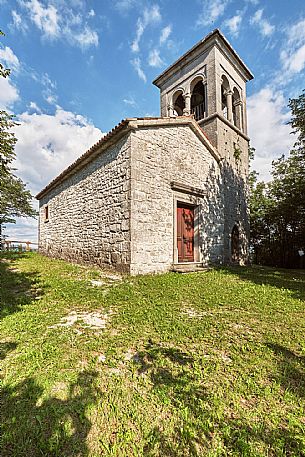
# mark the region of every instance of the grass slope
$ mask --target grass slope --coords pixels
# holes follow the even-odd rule
[[[305,272],[257,268],[234,268],[182,275],[172,273],[158,276],[126,277],[121,282],[105,276],[101,270],[79,266],[29,253],[4,255],[0,264],[1,298],[2,415],[3,423],[1,456],[178,456],[305,456],[305,314]],[[72,311],[109,313],[111,309],[105,330],[87,327],[80,321],[70,327],[55,326]],[[91,284],[91,280],[104,282],[99,288]]]

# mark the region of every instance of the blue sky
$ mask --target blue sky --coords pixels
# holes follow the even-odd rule
[[[13,70],[10,79],[0,79],[0,108],[15,113],[20,125],[14,130],[18,139],[16,167],[20,175],[34,195],[106,132],[125,117],[159,116],[159,92],[150,82],[175,60],[214,28],[220,28],[256,78],[249,83],[247,96],[249,132],[252,144],[256,149],[255,169],[259,171],[262,179],[268,179],[272,159],[288,152],[294,142],[287,122],[289,118],[288,99],[299,95],[305,86],[305,0],[159,0],[153,1],[123,0],[0,0],[0,27],[7,35],[1,39],[0,62]],[[11,238],[35,240],[37,222],[23,218],[15,225],[7,225],[6,234]]]

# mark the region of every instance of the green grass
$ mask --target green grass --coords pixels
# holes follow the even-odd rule
[[[1,456],[95,456],[214,456],[305,456],[305,272],[253,267],[225,269],[182,275],[172,273],[158,276],[125,277],[120,283],[106,278],[100,269],[78,266],[31,253],[3,255],[0,264],[1,300],[2,417],[3,423]],[[107,313],[113,311],[105,329],[100,332],[78,323],[70,327],[52,327],[71,311]],[[90,280],[104,280],[102,287],[93,287]]]

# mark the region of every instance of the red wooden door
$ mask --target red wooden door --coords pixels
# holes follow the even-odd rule
[[[177,210],[177,238],[178,258],[178,262],[194,262],[194,208],[190,206],[178,203]]]

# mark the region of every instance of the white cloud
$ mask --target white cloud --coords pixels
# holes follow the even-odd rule
[[[62,40],[72,45],[85,49],[91,46],[98,46],[99,38],[97,32],[88,25],[87,20],[95,16],[95,11],[92,9],[86,12],[86,3],[81,0],[77,1],[67,0],[51,0],[45,7],[41,0],[20,0],[20,4],[27,13],[30,19],[42,33],[43,39],[56,40]],[[15,15],[16,26],[18,27],[21,23],[21,19],[17,12]]]
[[[302,44],[304,42],[305,38],[305,19],[303,19],[289,27],[288,31],[287,31],[289,42],[290,43]]]
[[[137,105],[137,104],[133,97],[131,96],[128,98],[123,99],[123,102],[127,105],[134,107],[138,106]]]
[[[0,50],[0,58],[1,62],[4,62],[6,66],[13,70],[18,71],[20,66],[20,63],[18,58],[14,53],[11,48],[10,48],[6,46],[5,48],[1,49]]]
[[[198,20],[197,21],[197,26],[205,26],[213,24],[216,20],[222,16],[225,10],[229,0],[202,0],[202,11]]]
[[[139,52],[139,44],[143,34],[145,30],[148,26],[153,24],[158,23],[161,21],[161,17],[160,10],[158,5],[153,5],[149,8],[145,8],[141,17],[138,18],[137,23],[136,32],[136,36],[134,40],[131,45],[131,50],[136,53]]]
[[[240,26],[241,24],[242,18],[241,14],[238,14],[226,20],[225,19],[224,26],[228,28],[231,34],[235,37],[237,37],[239,33]]]
[[[302,71],[304,69],[305,65],[305,44],[299,48],[294,52],[288,53],[290,52],[284,51],[281,55],[281,60],[283,61],[283,65],[285,69],[288,69],[290,73],[298,73]]]
[[[38,105],[35,102],[31,101],[28,106],[29,106],[30,109],[39,113],[41,113],[42,112]]]
[[[138,0],[118,0],[115,2],[115,6],[118,11],[122,14],[124,14],[130,10],[134,7],[138,5]]]
[[[305,20],[300,20],[300,21],[291,26],[287,32],[287,40],[285,40],[285,44],[280,56],[283,68],[286,72],[286,77],[294,74],[299,73],[305,68]]]
[[[155,4],[156,5],[152,5],[151,8],[145,8],[143,15],[143,21],[146,25],[159,22],[161,20],[161,16],[159,6]]]
[[[49,95],[45,97],[45,100],[51,105],[56,105],[57,101],[57,96],[55,95]]]
[[[17,173],[24,181],[29,183],[29,187],[34,194],[41,190],[52,179],[96,142],[103,135],[101,131],[92,124],[84,117],[58,107],[54,115],[25,112],[18,116],[18,121],[19,125],[15,127],[15,133],[18,140],[16,147],[16,153],[17,157],[16,164]]]
[[[37,243],[38,233],[38,223],[37,219],[31,218],[16,218],[16,224],[6,224],[5,228],[4,233],[7,239],[15,241],[29,241]],[[32,206],[36,209],[38,209],[38,202],[34,201]]]
[[[131,63],[135,69],[140,79],[142,79],[145,83],[147,80],[146,76],[144,72],[141,66],[141,62],[139,58],[133,58],[135,59],[131,60]]]
[[[56,82],[52,81],[48,74],[49,73],[44,73],[41,79],[42,83],[45,87],[47,87],[51,89],[56,89]]]
[[[79,44],[81,48],[86,48],[92,45],[97,46],[99,41],[98,38],[98,34],[93,30],[86,26],[83,32],[74,37],[75,42]]]
[[[28,27],[24,19],[22,19],[21,15],[19,15],[14,9],[12,12],[12,18],[13,22],[12,22],[11,26],[17,30],[23,32],[21,33],[25,33],[27,31]]]
[[[18,140],[15,149],[17,157],[14,165],[17,169],[16,173],[28,186],[33,195],[37,193],[103,136],[103,133],[83,116],[58,108],[54,115],[25,112],[18,117],[19,125],[14,128]],[[5,234],[11,239],[37,241],[37,220],[32,219],[18,218],[15,224],[7,224]],[[35,103],[31,101],[31,108],[38,107]],[[34,205],[37,209],[37,204],[35,200]]]
[[[251,17],[250,22],[250,24],[255,25],[257,25],[262,36],[265,37],[270,36],[274,31],[275,30],[275,26],[270,23],[266,18],[263,18],[263,9],[260,9],[256,11],[256,13]]]
[[[17,89],[12,83],[9,78],[2,78],[1,76],[0,81],[0,109],[2,109],[9,110],[12,106],[19,98],[19,93]]]
[[[153,67],[161,67],[163,64],[163,62],[160,56],[160,51],[157,49],[152,49],[149,54],[148,61],[149,65]]]
[[[290,113],[287,109],[286,102],[282,92],[274,90],[270,87],[266,87],[249,97],[247,102],[249,125],[249,135],[251,139],[251,144],[256,150],[253,168],[260,173],[260,179],[270,180],[271,162],[283,154],[288,154],[295,141],[294,136],[290,134],[291,128],[287,123],[290,118]]]
[[[56,90],[56,82],[52,81],[48,74],[46,73],[44,74],[43,74],[40,80],[42,84],[43,88],[42,94],[44,98],[49,104],[54,105],[57,103],[57,96],[55,92]]]
[[[136,37],[134,40],[131,45],[131,50],[136,53],[137,52],[139,52],[139,43],[142,36],[144,32],[144,27],[140,19],[138,19],[136,33]]]
[[[162,29],[160,37],[159,44],[162,45],[167,41],[172,31],[172,27],[169,25]]]
[[[49,5],[45,7],[37,0],[32,0],[21,3],[28,11],[30,18],[34,23],[41,31],[45,37],[49,38],[53,38],[58,37],[60,32],[59,21],[57,10],[54,5]]]

